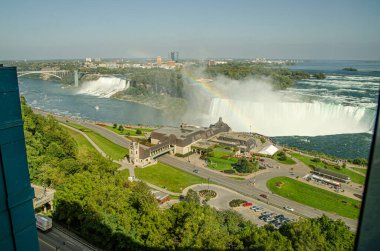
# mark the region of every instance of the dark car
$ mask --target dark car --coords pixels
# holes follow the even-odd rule
[[[260,196],[266,199],[269,197],[265,194],[260,194]]]

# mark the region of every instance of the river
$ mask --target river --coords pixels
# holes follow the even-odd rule
[[[334,156],[346,158],[367,157],[371,141],[377,103],[377,98],[380,82],[380,61],[315,61],[309,60],[290,67],[295,70],[305,70],[311,72],[323,72],[328,77],[322,80],[312,79],[299,81],[289,89],[275,93],[283,96],[288,99],[275,102],[262,102],[252,99],[244,100],[218,96],[211,97],[207,107],[201,113],[194,108],[184,121],[181,116],[171,117],[159,110],[141,104],[109,98],[110,94],[118,90],[129,87],[125,80],[114,78],[104,78],[91,83],[86,83],[78,89],[71,87],[66,87],[56,82],[25,78],[20,79],[20,92],[31,106],[54,113],[85,119],[115,123],[124,123],[154,125],[177,125],[183,122],[187,122],[206,126],[216,121],[219,116],[235,130],[240,131],[249,131],[251,125],[253,131],[270,136],[278,143],[298,147],[302,149],[319,151]],[[358,72],[342,71],[346,67],[355,67]]]

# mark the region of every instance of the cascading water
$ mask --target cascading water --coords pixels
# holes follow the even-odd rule
[[[249,131],[251,126],[252,131],[269,136],[291,136],[295,135],[302,136],[310,136],[329,135],[349,133],[358,133],[369,132],[373,130],[375,118],[375,111],[364,107],[348,106],[344,106],[340,104],[332,104],[319,102],[307,103],[284,102],[270,103],[262,103],[240,100],[213,98],[211,102],[209,114],[210,116],[210,121],[214,121],[221,116],[235,131]]]
[[[91,81],[86,82],[81,85],[80,90],[76,93],[81,94],[85,94],[102,97],[107,98],[111,97],[114,94],[118,92],[126,89],[129,88],[129,80],[128,83],[125,79],[121,79],[116,77],[101,77],[97,80]]]

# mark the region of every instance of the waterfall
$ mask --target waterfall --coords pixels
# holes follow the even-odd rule
[[[355,106],[346,106],[339,104],[316,102],[311,103],[281,102],[274,103],[266,102],[261,103],[241,100],[237,100],[214,98],[211,102],[209,113],[210,122],[216,121],[219,116],[236,131],[249,131],[250,129],[254,132],[269,136],[291,136],[295,135],[302,136],[312,136],[370,132],[373,130],[375,121],[375,111],[367,108]]]
[[[84,82],[81,86],[78,92],[78,94],[85,94],[102,97],[108,98],[112,96],[114,94],[120,91],[127,89],[130,85],[129,80],[128,83],[125,79],[121,79],[116,77],[101,77],[97,80]]]

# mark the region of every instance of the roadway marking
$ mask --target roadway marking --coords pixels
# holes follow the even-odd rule
[[[40,241],[49,246],[53,248],[53,249],[57,249],[55,248],[57,247],[53,246],[47,242],[40,238],[38,238],[39,240]]]

